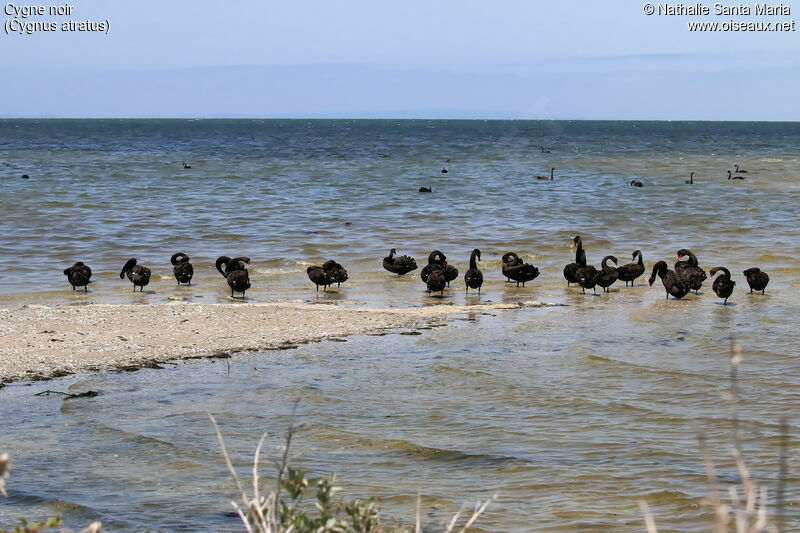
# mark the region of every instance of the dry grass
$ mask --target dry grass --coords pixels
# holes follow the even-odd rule
[[[264,441],[267,435],[263,434],[256,447],[252,469],[252,494],[248,494],[230,459],[220,430],[213,416],[208,414],[214,426],[226,464],[235,482],[241,502],[231,501],[248,533],[364,532],[377,533],[422,533],[419,495],[418,497],[415,528],[400,526],[397,520],[389,519],[392,525],[385,525],[378,510],[371,501],[363,502],[356,500],[344,506],[349,519],[339,519],[339,512],[343,506],[343,498],[333,503],[327,496],[319,497],[327,486],[331,495],[339,490],[332,485],[335,477],[331,477],[331,485],[327,485],[325,480],[318,481],[317,500],[315,504],[322,520],[311,519],[299,506],[302,488],[310,485],[303,475],[296,476],[289,466],[289,452],[292,436],[292,427],[287,432],[287,438],[281,454],[281,459],[274,462],[278,472],[276,486],[264,495],[260,488],[259,464]],[[454,515],[444,529],[444,533],[463,533],[469,530],[497,496],[495,495],[485,501],[477,503],[469,516],[463,520],[464,506]],[[285,502],[283,494],[289,496]]]
[[[743,359],[741,345],[733,344],[731,351],[731,390],[727,397],[732,409],[734,444],[730,451],[736,463],[739,476],[739,486],[728,486],[727,497],[722,497],[715,467],[703,434],[698,437],[703,458],[709,487],[709,494],[702,502],[714,510],[714,521],[711,528],[714,533],[727,533],[732,530],[738,533],[750,533],[777,532],[781,530],[783,498],[783,488],[787,474],[786,467],[786,437],[788,433],[788,425],[784,419],[781,424],[783,438],[780,459],[781,469],[776,497],[777,520],[770,520],[768,513],[768,488],[755,482],[744,459],[741,446],[741,432],[738,417],[738,369]],[[648,533],[658,533],[656,522],[647,503],[639,500]]]

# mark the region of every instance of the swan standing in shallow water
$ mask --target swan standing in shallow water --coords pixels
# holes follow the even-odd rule
[[[714,267],[709,272],[712,278],[719,270],[723,273],[712,283],[712,288],[716,295],[721,298],[724,298],[724,305],[727,305],[727,300],[731,295],[735,286],[735,282],[731,280],[729,270],[724,267]]]
[[[231,259],[226,256],[220,256],[216,261],[216,268],[226,280],[231,290],[231,297],[234,297],[235,292],[241,292],[244,299],[245,291],[251,287],[247,265],[251,264],[249,257],[238,257]],[[223,264],[225,268],[222,268]]]
[[[193,276],[193,267],[188,256],[184,253],[180,252],[175,254],[171,257],[171,263],[173,266],[173,272],[178,283],[178,285],[185,283],[191,285],[191,280]]]
[[[385,269],[393,273],[400,275],[406,274],[418,268],[415,259],[407,255],[404,255],[395,257],[396,251],[393,247],[388,256],[384,258],[382,264]]]
[[[74,292],[76,286],[83,286],[85,292],[88,292],[88,286],[92,273],[91,268],[86,265],[82,262],[77,262],[73,265],[62,272],[67,276],[68,281],[71,285]]]
[[[753,290],[760,291],[764,294],[765,287],[768,285],[770,279],[767,273],[762,272],[759,268],[755,267],[743,271],[743,275],[745,276],[749,286],[751,295]]]
[[[581,237],[576,235],[573,240],[573,247],[577,246],[575,260],[575,262],[569,264],[564,267],[563,272],[564,278],[567,280],[569,288],[570,283],[577,283],[578,279],[577,274],[579,269],[587,265],[585,253],[583,249]]]
[[[666,298],[668,301],[670,294],[678,300],[689,293],[690,289],[677,273],[673,270],[669,270],[665,261],[659,261],[654,265],[652,273],[649,279],[649,285],[651,288],[658,274],[661,279],[666,292]]]
[[[643,262],[642,255],[640,250],[635,250],[632,255],[632,260],[635,262],[638,254],[638,262],[630,263],[617,268],[618,279],[626,282],[626,288],[629,281],[633,287],[634,281],[646,271]]]
[[[124,279],[126,273],[128,278],[133,284],[133,290],[135,291],[138,285],[141,293],[143,291],[143,287],[149,284],[151,273],[150,269],[146,267],[137,264],[137,258],[131,258],[126,263],[120,273],[120,279]]]
[[[510,280],[516,281],[518,287],[520,283],[525,287],[525,283],[536,279],[539,275],[539,269],[533,265],[524,263],[515,252],[509,252],[502,257],[503,264],[502,273]]]
[[[477,248],[472,251],[469,262],[469,268],[466,272],[464,277],[465,283],[465,292],[468,292],[469,288],[477,289],[480,295],[480,290],[483,283],[483,273],[477,268],[476,259],[480,261],[481,253]]]
[[[601,263],[601,269],[597,277],[597,285],[601,286],[605,293],[609,292],[608,288],[618,279],[618,269],[607,264],[609,260],[613,261],[616,266],[618,263],[617,258],[613,256],[609,255],[604,257]]]
[[[677,257],[679,261],[675,264],[675,271],[684,281],[689,288],[697,293],[702,286],[702,284],[707,278],[705,271],[699,268],[696,256],[690,251],[686,249],[677,250]],[[684,257],[688,257],[688,261],[680,261]]]

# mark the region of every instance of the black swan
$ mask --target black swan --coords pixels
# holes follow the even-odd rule
[[[595,294],[599,273],[599,271],[592,265],[586,265],[578,269],[576,277],[577,277],[577,282],[582,288],[583,295],[586,289],[592,289]]]
[[[522,264],[522,262],[518,256],[513,252],[509,252],[505,254],[501,257],[502,265],[502,270],[503,276],[507,277],[507,282],[511,281],[510,277],[507,273],[507,269],[514,266],[518,264]]]
[[[681,298],[688,294],[690,289],[679,275],[675,271],[669,270],[665,261],[659,261],[654,265],[652,273],[649,279],[649,286],[652,287],[657,275],[661,278],[666,294],[666,300],[671,295],[677,299]]]
[[[643,263],[642,255],[640,250],[635,250],[632,255],[632,260],[635,261],[638,254],[638,262],[634,262],[622,266],[617,269],[618,279],[626,282],[626,288],[629,281],[632,287],[634,281],[645,272],[645,267]]]
[[[743,180],[746,178],[743,176],[732,176],[732,174],[730,170],[728,170],[728,175],[727,179],[730,180]]]
[[[604,257],[601,263],[601,270],[598,274],[596,283],[603,288],[603,292],[609,292],[607,288],[617,281],[618,277],[618,269],[607,264],[609,260],[613,261],[616,266],[618,263],[616,257],[609,255]]]
[[[151,276],[151,272],[149,268],[137,264],[137,258],[131,258],[126,263],[120,273],[120,279],[124,279],[126,273],[128,278],[133,284],[133,290],[135,290],[138,285],[140,288],[140,292],[143,291],[144,286],[148,285]]]
[[[444,264],[444,275],[448,288],[450,282],[458,278],[459,271],[456,267],[447,263],[446,258],[442,256],[445,261]]]
[[[326,272],[331,281],[337,283],[337,288],[340,287],[340,284],[348,280],[349,276],[347,270],[340,264],[331,259],[322,264],[322,269]]]
[[[675,270],[684,280],[691,290],[695,290],[696,294],[702,286],[702,284],[707,278],[705,271],[698,267],[698,262],[696,256],[690,251],[686,249],[682,249],[677,251],[677,256],[679,260],[684,257],[688,257],[688,261],[678,261],[675,265]]]
[[[477,289],[480,295],[480,290],[483,283],[483,273],[477,268],[476,259],[480,261],[481,253],[477,248],[472,251],[469,262],[469,268],[466,272],[464,277],[465,283],[465,290],[467,293],[469,288]]]
[[[563,274],[568,283],[568,288],[570,283],[577,283],[578,281],[577,274],[579,269],[587,265],[585,253],[583,249],[581,237],[576,235],[573,240],[573,246],[577,245],[575,260],[576,261],[565,266],[563,270]]]
[[[748,173],[748,171],[743,169],[740,169],[738,164],[735,164],[735,173],[739,174],[744,173]]]
[[[691,172],[689,180],[685,180],[685,184],[693,184],[693,178],[694,172]]]
[[[216,261],[216,268],[226,279],[228,284],[231,288],[231,297],[234,297],[234,292],[241,292],[244,299],[245,291],[251,287],[247,266],[251,263],[249,257],[238,257],[231,259],[226,256],[221,256]],[[224,264],[225,270],[221,269]]]
[[[542,153],[551,153],[551,151],[550,150],[546,150],[543,146],[540,146],[541,152]]]
[[[316,286],[316,290],[318,291],[319,286],[322,285],[325,293],[327,290],[327,286],[331,285],[333,282],[327,272],[325,272],[323,268],[319,266],[309,266],[307,269],[307,274],[309,278]]]
[[[88,292],[88,286],[92,273],[91,268],[82,262],[77,262],[73,265],[62,272],[67,276],[68,281],[72,286],[73,292],[76,286],[83,286],[85,291]]]
[[[643,187],[643,183],[640,181],[636,180],[632,180],[630,183],[630,186],[633,187]]]
[[[428,263],[421,271],[420,276],[423,283],[426,283],[428,277],[433,270],[437,265],[440,269],[444,270],[445,260],[446,259],[443,253],[438,250],[433,250],[429,255],[428,259]]]
[[[449,172],[448,171],[446,168],[442,168],[441,173],[445,174]]]
[[[406,255],[395,257],[396,250],[392,248],[389,255],[383,259],[383,267],[390,272],[400,275],[406,274],[418,268],[414,258]]]
[[[537,175],[536,178],[538,180],[551,180],[555,179],[553,177],[555,168],[551,168],[550,175],[549,177],[545,176]]]
[[[173,266],[173,271],[176,279],[179,285],[183,283],[191,284],[191,280],[193,276],[193,267],[188,256],[184,252],[174,254],[171,258],[171,262]]]
[[[191,169],[192,167],[185,162],[183,162],[183,169]]]
[[[723,272],[713,283],[712,288],[716,295],[721,298],[724,298],[724,305],[727,305],[727,300],[731,295],[734,289],[735,282],[730,279],[730,273],[728,269],[724,267],[715,267],[710,270],[709,273],[712,278],[719,271]]]
[[[515,253],[511,252],[503,255],[503,263],[502,272],[508,279],[516,281],[518,287],[521,282],[524,288],[526,282],[532,281],[539,276],[539,269],[533,265],[524,263]]]
[[[763,295],[766,286],[767,286],[770,279],[766,272],[761,272],[759,268],[755,267],[743,271],[743,275],[746,277],[752,295],[753,290],[761,290]]]
[[[443,267],[434,267],[427,279],[426,284],[428,294],[439,291],[442,295],[447,282],[445,278]]]
[[[418,191],[419,192],[425,193],[429,193],[432,192],[432,189],[428,187],[420,187]]]

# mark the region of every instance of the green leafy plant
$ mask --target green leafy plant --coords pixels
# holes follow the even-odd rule
[[[415,528],[403,528],[396,519],[388,520],[393,525],[385,525],[381,518],[381,510],[374,499],[345,501],[344,497],[336,497],[342,489],[336,485],[336,476],[314,479],[308,479],[304,470],[292,468],[288,463],[288,451],[291,443],[292,429],[288,431],[282,459],[278,464],[277,486],[263,497],[260,490],[259,461],[266,434],[262,435],[255,452],[252,473],[253,494],[249,495],[244,489],[241,480],[233,467],[220,430],[213,416],[208,414],[216,430],[224,458],[237,486],[242,502],[231,502],[249,533],[387,533],[421,532],[418,498],[417,521]],[[465,532],[472,526],[497,496],[476,505],[472,514],[462,525],[459,521],[463,508],[450,521],[444,532],[449,533],[454,531]],[[313,505],[305,501],[313,494]]]

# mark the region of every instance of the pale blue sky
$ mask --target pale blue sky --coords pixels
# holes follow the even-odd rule
[[[645,16],[642,1],[597,2],[440,0],[392,2],[372,1],[301,1],[239,0],[224,3],[199,0],[126,1],[76,0],[72,17],[32,17],[26,21],[111,20],[110,35],[57,32],[28,35],[0,35],[0,68],[4,74],[0,89],[0,117],[336,117],[775,120],[800,120],[800,33],[722,32],[693,33],[687,30],[688,20],[790,21],[795,17],[701,17]],[[2,12],[3,23],[13,18]]]

